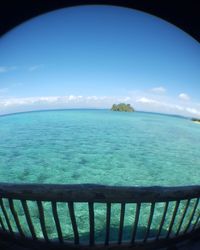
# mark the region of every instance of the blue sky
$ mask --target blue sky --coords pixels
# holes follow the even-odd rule
[[[37,109],[60,108],[109,108],[114,103],[123,102],[130,103],[138,110],[169,113],[200,117],[200,44],[180,29],[158,18],[145,13],[124,8],[107,6],[82,6],[58,10],[32,19],[9,32],[0,40],[0,114]]]

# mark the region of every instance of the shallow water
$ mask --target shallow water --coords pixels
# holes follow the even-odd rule
[[[138,185],[142,186],[161,185],[166,186],[200,184],[200,125],[193,123],[188,119],[178,117],[139,112],[129,113],[120,113],[107,110],[66,110],[64,111],[55,111],[33,112],[0,117],[0,181],[5,182],[26,183],[24,182],[39,183],[93,183],[115,185]]]
[[[31,183],[93,183],[115,185],[135,185],[146,186],[157,185],[168,186],[200,184],[200,163],[199,159],[200,145],[200,125],[193,123],[188,119],[172,116],[140,112],[128,113],[121,113],[104,110],[66,110],[64,111],[52,111],[34,112],[4,116],[0,116],[0,182]],[[79,234],[81,242],[89,242],[89,212],[87,203],[75,203],[75,211]],[[101,241],[105,240],[106,220],[106,204],[94,203],[95,231],[95,241]],[[66,203],[57,203],[62,232],[64,239],[69,241],[74,239],[68,208]],[[130,241],[136,209],[136,203],[126,204],[123,234],[123,240]],[[46,228],[50,239],[58,238],[50,202],[43,202]],[[120,215],[120,204],[113,204],[111,206],[111,224],[110,237],[111,241],[117,241]],[[143,203],[141,209],[136,239],[141,239],[145,235],[151,204]],[[42,238],[43,236],[39,219],[39,212],[36,202],[28,200],[28,206],[37,237]],[[150,237],[155,237],[158,232],[159,225],[164,211],[164,203],[156,203],[150,233]],[[21,202],[15,199],[14,203],[23,231],[28,237],[30,234]],[[166,235],[176,203],[170,201],[161,235]],[[172,234],[175,234],[187,201],[181,201],[177,213],[175,224],[172,229]],[[192,212],[196,199],[192,199],[180,231],[184,232]],[[6,208],[14,232],[18,232],[7,199],[3,199],[3,203]],[[200,212],[200,201],[192,222],[193,226]],[[0,207],[0,216],[7,230],[8,229],[4,215]]]

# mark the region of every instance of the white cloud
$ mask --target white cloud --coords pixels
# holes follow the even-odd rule
[[[194,108],[187,107],[186,110],[187,112],[192,114],[195,115],[200,116],[200,110],[198,110]]]
[[[8,72],[7,71],[7,67],[5,67],[1,66],[0,69],[0,73]]]
[[[178,98],[184,101],[189,101],[190,99],[189,95],[185,93],[180,93],[178,97],[180,97]]]
[[[0,66],[0,73],[4,73],[15,70],[16,69],[18,68],[15,66],[8,67],[6,66]]]
[[[0,94],[3,94],[8,92],[8,88],[0,88]]]
[[[130,101],[132,99],[129,97],[125,97],[124,100],[124,102]]]
[[[153,92],[157,94],[163,94],[167,91],[166,90],[164,87],[160,86],[158,87],[153,88],[152,87],[151,92]]]
[[[32,72],[37,70],[43,67],[43,65],[41,64],[39,65],[34,65],[29,67],[28,70]]]
[[[109,107],[114,102],[118,103],[119,102],[125,102],[131,99],[129,98],[131,97],[122,97],[102,96],[80,96],[82,95],[77,96],[73,95],[68,95],[70,96],[48,96],[36,97],[16,98],[12,98],[0,99],[0,109],[4,108],[9,108],[23,106],[36,106],[41,105],[39,106],[48,105],[70,105],[75,105],[80,104],[80,106],[86,106],[84,105],[91,107]]]
[[[65,96],[43,96],[37,97],[15,98],[0,98],[0,114],[24,111],[41,109],[66,108],[110,108],[113,103],[118,103],[122,102],[129,103],[137,110],[141,110],[145,111],[166,113],[200,117],[200,108],[197,103],[189,106],[185,104],[174,103],[169,101],[158,100],[154,98],[150,98],[147,96],[143,96],[136,98],[132,98],[128,96],[117,97],[113,96],[92,96],[70,95]]]
[[[174,104],[163,102],[158,100],[152,99],[146,97],[142,97],[138,99],[137,98],[136,103],[138,103],[143,106],[140,107],[148,108],[148,110],[156,111],[160,112],[165,110],[165,111],[169,110],[168,111],[172,109],[177,109],[181,110],[182,107],[179,106]]]
[[[178,110],[183,111],[184,109],[185,108],[179,105],[174,105],[174,107]]]
[[[137,103],[150,104],[161,104],[159,102],[153,99],[151,99],[144,97],[142,97],[136,100]]]
[[[200,108],[198,105],[198,104],[193,103],[191,107],[189,107],[185,105],[179,105],[179,104],[168,101],[168,102],[161,101],[145,97],[141,97],[135,101],[135,106],[136,110],[137,108],[141,110],[156,112],[167,113],[172,114],[176,114],[188,116],[193,116],[200,117]]]

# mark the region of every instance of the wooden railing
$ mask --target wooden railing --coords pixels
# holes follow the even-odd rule
[[[36,244],[56,245],[58,248],[64,246],[77,247],[87,249],[111,247],[127,248],[140,246],[154,248],[173,243],[193,236],[199,234],[200,222],[200,186],[178,187],[119,187],[87,184],[81,185],[14,184],[8,184],[0,183],[0,237],[6,237],[23,242],[36,242]]]

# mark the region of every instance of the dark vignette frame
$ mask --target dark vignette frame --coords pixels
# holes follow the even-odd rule
[[[189,34],[198,41],[200,42],[200,0],[183,0],[185,1],[175,0],[171,1],[167,0],[103,0],[35,0],[2,0],[0,3],[0,37],[13,28],[18,25],[32,18],[42,14],[55,10],[68,7],[84,5],[109,5],[125,7],[132,9],[140,10],[158,17],[175,25]]]
[[[0,4],[0,35],[2,35],[16,26],[32,18],[45,13],[55,10],[67,7],[98,4],[99,5],[107,5],[116,6],[127,7],[131,9],[136,9],[153,15],[161,18],[177,26],[193,36],[196,40],[200,42],[200,26],[198,23],[198,19],[200,22],[200,14],[199,16],[200,9],[198,6],[197,0],[195,4],[190,0],[190,5],[187,0],[183,3],[176,5],[178,1],[174,1],[170,4],[163,1],[159,3],[155,1],[151,0],[147,1],[139,0],[141,1],[117,0],[100,0],[96,1],[80,0],[59,0],[50,0],[52,1],[43,0],[35,1],[29,0],[21,1],[23,0],[14,1],[7,0],[5,5],[5,2]],[[182,8],[182,12],[178,13],[180,7]],[[186,20],[188,16],[190,20]],[[2,8],[1,6],[6,6]],[[194,15],[190,13],[194,13]]]

